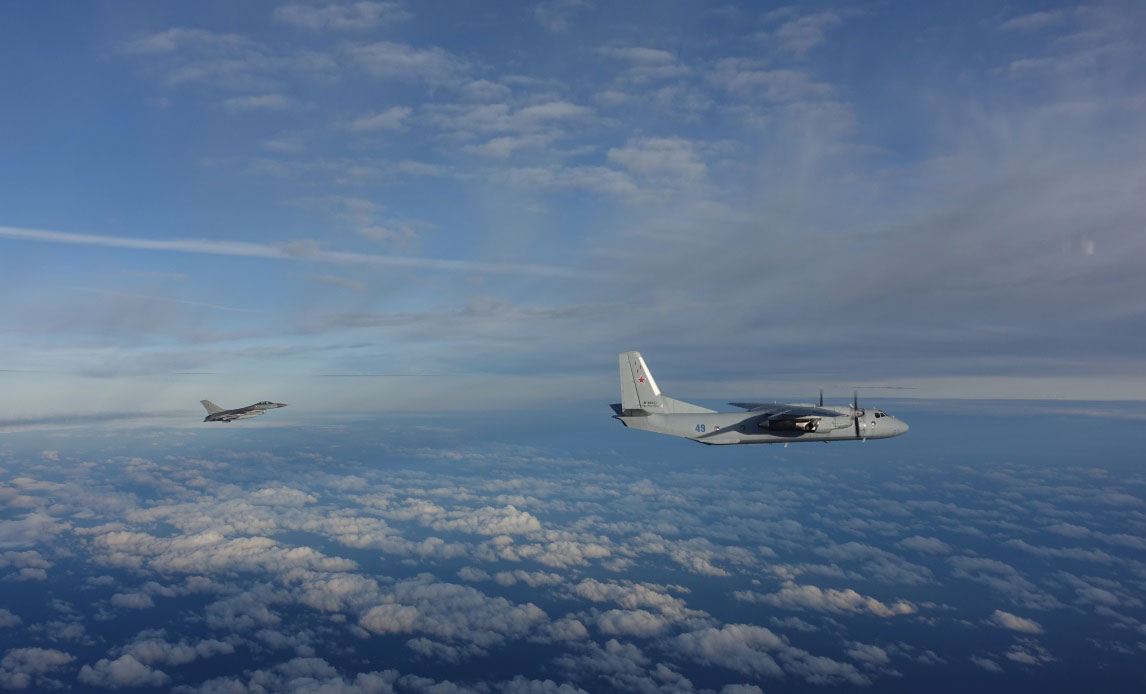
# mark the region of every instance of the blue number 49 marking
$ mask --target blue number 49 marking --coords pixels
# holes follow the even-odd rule
[[[706,430],[706,425],[702,424],[697,424],[695,428],[696,432],[700,433],[704,433]]]

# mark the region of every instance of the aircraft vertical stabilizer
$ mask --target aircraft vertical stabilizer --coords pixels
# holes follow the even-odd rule
[[[207,400],[202,400],[201,403],[205,408],[209,415],[224,411],[224,409]]]
[[[640,410],[655,412],[663,410],[664,404],[660,391],[639,352],[631,351],[619,355],[620,376],[622,396],[622,409],[627,411]]]

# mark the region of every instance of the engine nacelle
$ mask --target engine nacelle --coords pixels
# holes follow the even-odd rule
[[[836,417],[814,417],[802,419],[780,418],[767,419],[760,422],[760,427],[774,431],[799,431],[808,433],[821,432],[827,432],[853,426],[853,419],[848,416],[838,416]]]
[[[775,418],[760,421],[760,427],[775,431],[799,431],[811,433],[819,430],[821,425],[821,418],[800,419],[800,420],[793,419]]]

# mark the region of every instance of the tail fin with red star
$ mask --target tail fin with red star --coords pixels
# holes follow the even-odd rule
[[[714,411],[664,396],[658,387],[641,354],[637,351],[630,351],[619,354],[620,379],[622,400],[620,407],[621,413],[652,414],[703,413]]]

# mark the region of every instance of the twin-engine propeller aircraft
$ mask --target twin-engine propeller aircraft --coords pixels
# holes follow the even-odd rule
[[[203,422],[220,421],[229,422],[239,419],[249,418],[261,415],[267,410],[286,407],[286,403],[276,403],[268,401],[263,401],[241,408],[226,410],[207,400],[202,400],[201,403],[208,413]]]
[[[819,405],[739,402],[728,404],[741,408],[745,412],[720,412],[663,396],[639,352],[632,351],[619,354],[622,403],[612,405],[616,418],[628,427],[685,438],[712,445],[782,443],[817,441],[863,440],[894,437],[907,432],[908,424],[879,410],[866,410],[858,408],[858,397],[847,407],[824,406],[821,391]]]

